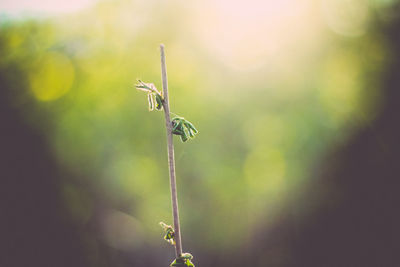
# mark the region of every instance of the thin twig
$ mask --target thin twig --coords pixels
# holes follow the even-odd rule
[[[179,258],[182,254],[182,250],[180,230],[178,205],[176,184],[175,167],[174,151],[172,130],[172,126],[170,116],[169,106],[168,89],[168,85],[166,67],[165,53],[165,49],[163,44],[160,45],[161,57],[161,64],[162,80],[163,94],[164,100],[163,104],[165,116],[167,134],[168,154],[168,159],[170,175],[170,183],[171,197],[173,213],[174,224],[175,240],[176,244],[175,246],[176,258]]]

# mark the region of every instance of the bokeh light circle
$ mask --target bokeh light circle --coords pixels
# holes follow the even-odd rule
[[[46,52],[34,65],[29,77],[30,87],[35,97],[41,101],[51,101],[59,98],[69,91],[74,81],[75,75],[75,69],[70,59],[62,53],[56,52]]]

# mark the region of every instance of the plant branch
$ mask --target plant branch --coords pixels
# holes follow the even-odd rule
[[[174,148],[173,144],[172,123],[171,123],[169,107],[168,86],[166,67],[165,50],[163,43],[160,45],[161,59],[161,67],[162,79],[163,95],[164,99],[163,104],[165,117],[167,136],[168,154],[168,158],[170,177],[170,183],[171,197],[173,213],[174,224],[175,240],[176,244],[175,245],[176,258],[179,258],[182,254],[182,249],[180,229],[179,218],[178,202],[177,197],[176,180],[175,169]]]

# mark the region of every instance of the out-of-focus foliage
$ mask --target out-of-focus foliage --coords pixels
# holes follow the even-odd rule
[[[179,201],[184,238],[200,247],[228,250],[237,248],[256,234],[257,228],[271,225],[285,204],[295,199],[307,185],[311,169],[330,146],[341,142],[358,127],[366,125],[379,111],[379,72],[389,57],[378,33],[373,31],[373,22],[390,20],[390,1],[324,0],[322,4],[311,1],[272,1],[238,4],[227,1],[208,1],[194,4],[172,1],[159,3],[142,1],[105,1],[77,14],[38,19],[13,20],[4,16],[0,22],[0,71],[7,72],[11,66],[17,66],[22,72],[25,86],[17,90],[10,101],[23,112],[25,118],[45,135],[60,165],[83,178],[84,182],[65,179],[61,193],[78,225],[94,219],[94,205],[87,192],[96,192],[114,207],[124,207],[124,212],[112,214],[103,220],[104,240],[116,248],[133,249],[145,239],[152,244],[160,243],[160,230],[157,224],[160,220],[171,221],[165,129],[162,113],[149,113],[145,104],[146,96],[136,91],[134,84],[137,78],[154,83],[161,89],[158,43],[166,44],[171,110],[188,117],[202,133],[190,143],[175,142]],[[124,239],[125,233],[136,233],[134,243]]]

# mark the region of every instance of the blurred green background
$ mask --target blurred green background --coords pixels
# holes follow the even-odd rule
[[[158,222],[172,223],[164,120],[162,112],[148,112],[145,94],[134,88],[136,79],[151,82],[161,89],[159,44],[164,42],[166,49],[171,111],[192,121],[201,133],[193,140],[183,144],[175,137],[175,148],[179,201],[184,251],[193,253],[196,266],[252,266],[296,266],[291,251],[297,247],[291,242],[276,243],[254,255],[253,248],[260,245],[260,232],[264,238],[293,235],[325,201],[332,201],[331,189],[339,200],[341,193],[322,183],[315,187],[313,180],[329,153],[344,145],[360,130],[371,126],[383,109],[382,73],[394,57],[381,28],[397,19],[396,1],[373,0],[235,1],[133,1],[117,0],[82,4],[77,1],[55,3],[49,7],[31,4],[33,11],[15,11],[4,3],[0,12],[0,69],[3,100],[16,117],[8,120],[9,125],[16,118],[25,126],[18,131],[29,131],[41,142],[39,147],[29,147],[37,139],[17,143],[21,151],[37,151],[27,158],[13,157],[13,163],[35,165],[38,158],[46,156],[39,168],[58,170],[39,175],[35,172],[26,173],[36,193],[44,196],[43,204],[54,201],[53,211],[59,222],[50,224],[72,230],[69,246],[60,247],[71,258],[55,257],[53,264],[31,262],[31,266],[62,266],[74,258],[69,266],[167,266],[174,256],[172,248],[164,241]],[[281,221],[291,221],[293,230],[278,230]],[[47,189],[35,186],[42,178],[54,186]],[[5,256],[7,266],[19,266],[16,259]],[[34,243],[41,244],[43,229],[39,229]],[[22,193],[15,195],[15,201],[24,201]],[[3,149],[6,159],[9,152]]]

